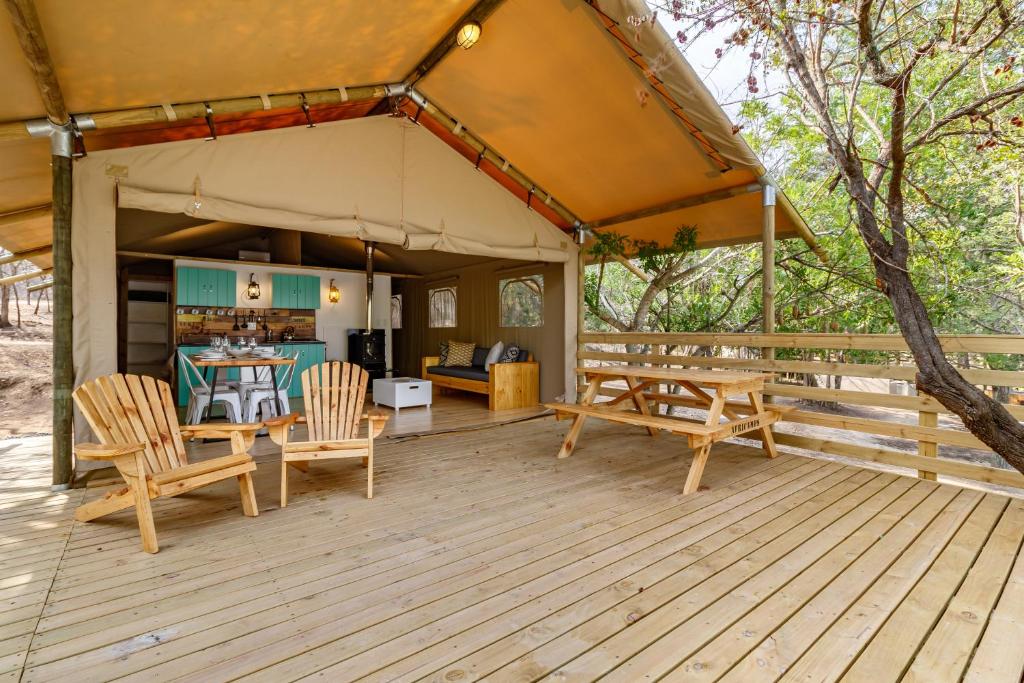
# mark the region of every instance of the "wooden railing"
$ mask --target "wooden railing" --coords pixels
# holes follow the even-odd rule
[[[894,335],[800,334],[602,333],[581,334],[580,365],[620,363],[666,366],[741,369],[776,373],[776,380],[765,389],[766,396],[800,400],[806,402],[785,415],[784,421],[838,430],[840,434],[856,432],[917,441],[917,454],[840,439],[782,433],[776,434],[777,443],[819,452],[918,470],[920,477],[935,480],[936,474],[1024,489],[1024,476],[1015,470],[938,456],[941,445],[990,451],[986,445],[964,429],[939,426],[939,416],[951,413],[936,400],[926,395],[905,395],[794,384],[803,375],[852,377],[907,381],[912,388],[916,372],[903,337]],[[1024,336],[940,336],[944,352],[972,360],[977,366],[979,354],[1006,354],[1014,358],[1024,358]],[[917,413],[917,425],[899,421],[843,415],[814,409],[813,403],[865,406]],[[1024,388],[1024,372],[970,367],[960,371],[969,382],[988,387]],[[650,400],[669,405],[688,406],[686,398],[661,392],[646,394]],[[1024,405],[1005,404],[1013,416],[1024,421]],[[775,360],[761,352],[766,348],[775,349]],[[839,354],[857,357],[838,360],[827,358]],[[785,358],[794,354],[798,349],[802,358]]]

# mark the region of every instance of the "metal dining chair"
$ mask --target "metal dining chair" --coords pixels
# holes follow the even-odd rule
[[[183,351],[178,352],[182,370],[181,376],[189,390],[189,399],[186,410],[185,423],[191,425],[200,424],[204,412],[210,401],[210,388],[200,370]],[[241,422],[242,404],[240,395],[237,389],[226,386],[218,385],[216,394],[213,398],[213,404],[223,404],[228,420],[235,423]]]
[[[277,400],[275,400],[274,391],[268,376],[267,385],[254,385],[247,387],[243,395],[242,407],[243,415],[256,415],[258,411],[276,416],[280,415],[278,407],[280,402],[286,406],[290,405],[288,394],[297,362],[286,366],[278,382],[278,391]],[[300,352],[296,351],[292,356],[293,361],[297,361]],[[271,407],[269,411],[265,410],[263,404],[269,403]],[[272,370],[268,366],[259,370]]]

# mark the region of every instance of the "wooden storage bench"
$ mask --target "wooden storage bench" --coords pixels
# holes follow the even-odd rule
[[[527,360],[492,364],[489,372],[481,366],[457,367],[439,367],[439,356],[428,356],[423,358],[421,375],[423,379],[431,381],[435,387],[465,391],[488,395],[488,410],[495,411],[532,407],[539,404],[539,363],[533,360],[532,354],[527,354]]]

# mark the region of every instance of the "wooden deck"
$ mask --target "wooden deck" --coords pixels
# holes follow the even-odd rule
[[[162,551],[153,557],[142,552],[131,510],[88,524],[72,523],[72,508],[102,490],[50,493],[46,439],[0,442],[0,680],[297,680],[539,680],[810,680],[1019,681],[1024,667],[1024,501],[787,454],[769,462],[760,451],[726,443],[716,445],[703,480],[710,490],[681,496],[690,453],[675,439],[652,440],[638,428],[594,422],[572,459],[554,459],[566,426],[544,418],[463,433],[386,440],[377,448],[377,490],[372,502],[363,498],[364,473],[358,464],[341,461],[315,466],[312,478],[294,473],[290,506],[277,509],[277,462],[265,438],[257,442],[259,519],[243,518],[233,481],[154,504]],[[224,446],[208,443],[197,449],[212,454]]]

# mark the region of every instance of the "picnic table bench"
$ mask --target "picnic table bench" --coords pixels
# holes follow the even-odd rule
[[[684,494],[696,492],[712,446],[716,442],[754,431],[760,432],[763,448],[768,457],[775,457],[777,452],[770,428],[789,408],[763,403],[764,382],[773,376],[769,373],[764,373],[627,366],[608,366],[577,369],[587,378],[588,386],[580,404],[546,403],[545,407],[553,409],[558,419],[572,417],[573,421],[558,454],[559,459],[569,457],[573,452],[585,421],[589,417],[644,427],[652,437],[663,431],[685,437],[690,448],[696,450],[684,487]],[[651,413],[649,402],[658,400],[660,392],[647,392],[652,388],[667,384],[679,386],[693,398],[686,403],[707,411],[707,419],[702,423],[682,418]],[[627,387],[608,401],[594,404],[609,380],[624,380]],[[730,397],[745,395],[749,402],[729,401]],[[723,415],[728,421],[721,422]]]

